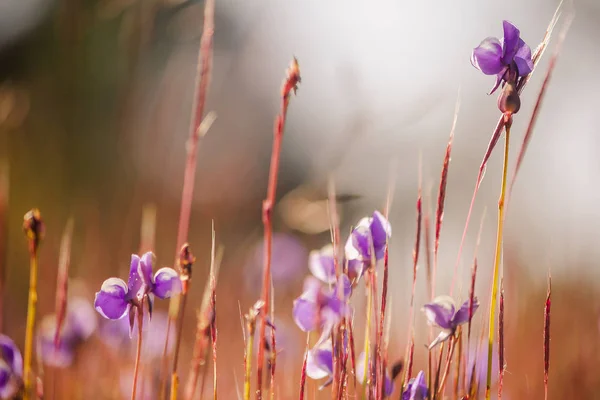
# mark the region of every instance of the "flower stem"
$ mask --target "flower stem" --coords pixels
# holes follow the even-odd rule
[[[31,365],[33,349],[33,340],[37,302],[37,286],[38,260],[37,249],[30,254],[30,280],[27,319],[24,354],[24,386],[25,384],[24,400],[30,399],[32,387]]]
[[[183,324],[185,308],[187,297],[187,290],[182,293],[181,298],[181,306],[179,311],[177,331],[177,339],[176,339],[174,352],[171,379],[171,387],[170,400],[177,400],[178,381],[179,382],[177,370],[178,359],[179,349],[180,347],[183,328]]]
[[[369,372],[369,361],[370,339],[371,316],[372,312],[373,304],[373,291],[370,287],[366,289],[368,293],[367,298],[367,306],[366,325],[365,329],[364,350],[365,356],[364,371],[364,380],[365,378],[364,387],[365,387],[364,394],[365,399],[370,397],[369,394],[370,385],[371,381]],[[370,285],[374,285],[374,274],[369,272],[369,281]]]
[[[131,400],[136,400],[137,382],[141,356],[142,342],[142,337],[143,331],[142,332],[143,319],[143,298],[142,300],[139,309],[137,309],[138,337],[135,366],[134,369],[134,375],[133,379]]]
[[[497,231],[493,277],[492,290],[489,319],[488,353],[487,362],[486,394],[485,396],[486,400],[490,400],[491,394],[492,360],[495,319],[495,313],[497,298],[499,273],[502,256],[503,229],[504,227],[504,204],[506,191],[507,175],[509,156],[509,148],[510,130],[512,122],[512,115],[505,115],[505,140],[503,166],[502,178],[500,195],[498,203],[498,218]]]
[[[254,336],[255,327],[254,324],[249,322],[248,325],[248,336],[246,344],[245,374],[244,387],[244,400],[250,400],[250,390],[251,388],[250,379],[252,371],[252,359]]]

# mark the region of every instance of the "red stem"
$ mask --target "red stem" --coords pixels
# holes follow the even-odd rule
[[[281,146],[284,130],[287,111],[292,90],[296,90],[297,85],[300,81],[299,66],[295,58],[288,70],[288,74],[283,86],[281,93],[281,110],[275,121],[273,145],[270,167],[267,196],[263,202],[262,211],[262,219],[264,227],[264,261],[262,293],[261,298],[264,303],[261,314],[259,330],[259,343],[257,359],[257,381],[256,400],[262,400],[262,373],[264,361],[264,347],[267,315],[269,315],[270,299],[271,266],[272,244],[272,213],[276,195],[276,190],[279,168]]]

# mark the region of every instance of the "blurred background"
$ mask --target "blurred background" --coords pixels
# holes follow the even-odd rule
[[[502,19],[513,21],[532,49],[540,42],[558,2],[545,0],[496,2],[334,1],[216,0],[214,66],[206,109],[218,116],[206,137],[201,141],[189,241],[197,257],[191,298],[186,315],[182,355],[190,354],[194,335],[195,308],[199,307],[209,265],[211,218],[215,221],[217,240],[225,249],[218,289],[219,342],[232,344],[220,350],[219,383],[223,398],[233,398],[243,379],[243,344],[238,310],[246,311],[260,295],[262,234],[260,210],[266,191],[274,118],[278,110],[279,88],[292,55],[299,59],[303,82],[291,103],[284,141],[276,211],[273,268],[277,319],[285,336],[279,372],[281,398],[295,398],[305,337],[291,321],[291,303],[301,292],[309,252],[329,242],[329,226],[326,204],[328,176],[336,182],[343,234],[362,217],[384,206],[391,178],[395,188],[390,217],[393,228],[390,258],[390,291],[393,313],[391,359],[402,358],[406,341],[419,167],[421,158],[425,206],[433,211],[445,148],[458,95],[460,105],[448,184],[437,281],[438,293],[447,293],[478,168],[497,119],[496,96],[485,95],[494,82],[469,65],[470,52],[485,36],[502,36]],[[40,315],[52,313],[60,238],[69,216],[75,221],[71,276],[84,283],[83,296],[91,300],[105,278],[126,275],[131,253],[138,253],[143,206],[153,204],[157,210],[155,251],[160,265],[170,265],[174,253],[191,106],[204,3],[198,0],[5,0],[0,3],[0,255],[3,305],[2,330],[22,345],[27,304],[28,254],[21,228],[23,213],[35,206],[41,209],[48,229],[41,253]],[[542,326],[547,274],[554,277],[551,398],[596,398],[600,377],[600,279],[598,233],[600,222],[600,165],[597,114],[600,107],[600,43],[600,3],[595,0],[576,0],[576,17],[567,37],[508,209],[504,258],[506,300],[507,357],[506,394],[511,398],[538,398],[543,390]],[[491,276],[501,158],[499,151],[491,159],[475,208],[460,266],[459,299],[466,299],[479,222],[485,213],[480,249],[477,293],[486,307]],[[554,40],[522,97],[522,107],[513,124],[512,155],[516,156],[554,44]],[[97,342],[63,373],[67,375],[50,398],[118,398],[89,384],[74,393],[68,383],[82,378],[82,357],[99,357]],[[417,307],[427,301],[424,267],[419,268]],[[417,315],[417,350],[427,341],[425,320]],[[180,365],[184,380],[189,359],[183,356]],[[424,358],[417,359],[417,368],[424,368]]]

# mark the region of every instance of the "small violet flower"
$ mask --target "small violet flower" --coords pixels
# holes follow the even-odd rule
[[[410,379],[406,388],[402,395],[401,400],[426,400],[428,397],[428,389],[425,380],[425,376],[423,371],[420,371],[416,378]]]
[[[372,216],[361,219],[352,231],[345,245],[345,255],[348,262],[350,277],[359,280],[365,269],[373,263],[383,259],[387,243],[391,236],[391,226],[387,219],[379,212],[375,211]]]
[[[333,328],[344,316],[348,315],[349,309],[348,301],[352,291],[350,281],[346,275],[342,274],[331,288],[325,286],[314,277],[307,277],[304,284],[304,290],[301,296],[294,301],[292,313],[294,320],[299,328],[303,331],[307,332],[322,329],[320,343],[326,339]]]
[[[56,346],[54,340],[57,327],[57,320],[55,314],[45,316],[41,321],[38,333],[38,350],[44,363],[47,365],[60,368],[65,368],[72,364],[77,346],[81,344],[91,336],[96,329],[97,325],[97,318],[93,308],[89,302],[83,298],[76,297],[69,300],[67,310],[67,314],[60,331],[58,345]]]
[[[313,276],[314,276],[321,281],[327,284],[332,284],[336,282],[335,264],[333,246],[332,244],[328,244],[321,249],[311,251],[309,255],[309,269]]]
[[[331,338],[317,345],[312,349],[308,351],[307,357],[306,372],[307,376],[316,380],[328,377],[328,380],[320,387],[323,388],[329,385],[333,379],[333,352]]]
[[[369,372],[365,369],[369,366],[365,366],[366,360],[366,355],[363,351],[359,356],[357,360],[356,367],[356,376],[359,382],[364,385],[367,381],[365,372]],[[384,381],[384,393],[385,397],[389,397],[393,393],[394,385],[392,380],[386,370]],[[374,375],[375,370],[375,366],[372,362],[372,358],[370,356],[369,360],[369,364]]]
[[[459,309],[457,310],[453,299],[447,296],[438,296],[430,303],[423,306],[423,310],[430,324],[442,328],[442,331],[436,339],[429,345],[429,349],[446,340],[455,333],[457,327],[469,321],[469,300],[465,301]],[[473,302],[473,315],[479,306],[479,302],[475,296]]]
[[[20,351],[12,340],[8,336],[0,334],[0,399],[12,399],[18,392],[22,386],[23,360]]]
[[[132,331],[134,320],[134,314],[130,312],[132,308],[138,308],[138,312],[142,312],[141,307],[143,300],[147,299],[149,313],[151,316],[153,303],[152,294],[162,299],[168,298],[175,294],[181,292],[182,287],[180,278],[175,270],[167,267],[160,269],[152,276],[153,252],[147,252],[140,258],[137,254],[132,254],[129,277],[127,284],[121,279],[112,277],[104,281],[100,291],[96,293],[95,302],[95,308],[104,318],[115,320],[120,319],[129,313],[130,325]]]
[[[489,94],[493,93],[503,81],[515,84],[519,76],[525,76],[532,72],[533,68],[533,62],[531,56],[531,49],[520,37],[520,30],[508,21],[503,21],[504,37],[500,40],[494,37],[489,37],[483,40],[472,52],[471,61],[472,65],[487,75],[496,75],[496,81]]]

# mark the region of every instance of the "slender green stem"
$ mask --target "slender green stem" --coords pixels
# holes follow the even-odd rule
[[[143,330],[142,332],[143,318],[143,298],[142,300],[140,306],[137,310],[138,335],[138,338],[136,354],[136,358],[134,370],[134,375],[133,379],[131,400],[135,400],[136,398],[137,385],[139,368],[140,364],[142,345],[142,336]],[[131,309],[130,312],[134,312]]]
[[[30,256],[30,279],[28,305],[24,355],[24,384],[25,388],[24,393],[24,400],[30,400],[32,393],[32,366],[31,368],[33,349],[33,342],[37,303],[37,286],[38,264],[38,257],[37,250],[34,249]]]
[[[512,117],[508,116],[505,128],[505,140],[503,166],[503,172],[501,186],[500,196],[498,204],[498,218],[494,268],[491,300],[490,304],[489,327],[487,369],[486,390],[486,400],[490,400],[491,394],[492,362],[493,345],[495,326],[495,313],[497,298],[499,273],[502,256],[503,228],[504,228],[504,206],[506,190],[508,164],[510,129],[512,122]]]

